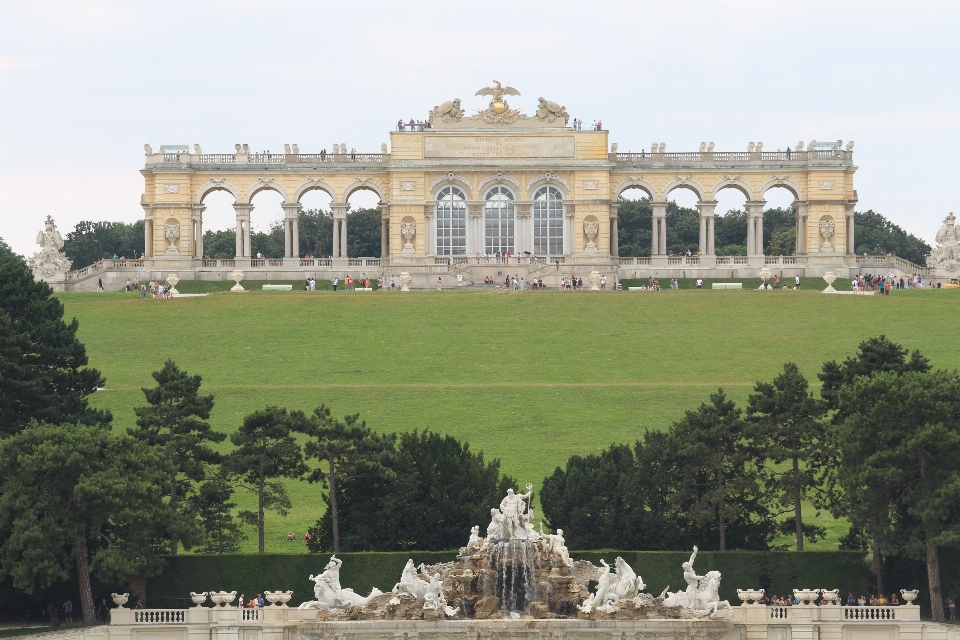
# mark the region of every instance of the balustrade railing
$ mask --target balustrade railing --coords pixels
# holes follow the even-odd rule
[[[686,161],[687,162],[698,162],[703,159],[702,154],[698,152],[680,152],[678,153],[666,153],[662,154],[663,158],[668,162]]]
[[[897,607],[882,607],[878,606],[870,607],[843,607],[843,620],[892,620],[896,618]]]
[[[300,259],[299,262],[299,266],[304,267],[311,267],[315,266],[315,260],[313,259]]]
[[[356,267],[360,267],[364,266],[364,262],[363,259],[348,259],[348,266]]]
[[[751,155],[747,152],[713,152],[713,161],[740,162],[749,161]]]
[[[741,265],[745,265],[748,264],[748,258],[746,257],[740,256],[736,256],[734,257],[733,258],[733,264]]]
[[[281,259],[268,259],[267,264],[268,262],[268,266],[273,267],[282,267],[283,265],[283,260]]]
[[[732,258],[728,256],[716,256],[716,265],[728,265],[732,264]]]
[[[248,164],[286,164],[286,155],[284,154],[260,153],[262,154],[250,154],[247,159]]]
[[[199,154],[196,161],[201,164],[229,164],[236,163],[236,154]]]
[[[233,259],[223,259],[225,260],[220,260],[220,262],[219,266],[225,268],[234,268],[235,266],[235,260]]]
[[[167,153],[163,155],[163,163],[176,163],[180,162],[180,154],[176,153]]]
[[[136,624],[153,624],[182,623],[186,623],[186,610],[172,609],[145,609],[143,610],[133,610],[133,622]]]
[[[241,609],[242,619],[244,621],[259,621],[261,618],[261,613],[262,609],[258,608],[245,608]]]
[[[264,267],[266,261],[262,259],[254,259],[250,261],[251,267]]]

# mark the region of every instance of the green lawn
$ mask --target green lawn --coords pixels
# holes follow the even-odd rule
[[[960,295],[956,290],[899,291],[888,297],[827,296],[810,289],[798,292],[683,290],[676,292],[544,292],[436,291],[404,293],[282,292],[214,293],[205,297],[160,301],[123,293],[61,293],[68,317],[77,316],[91,362],[107,379],[106,389],[94,395],[93,405],[113,410],[116,429],[134,426],[133,407],[143,403],[141,387],[154,385],[150,375],[167,357],[204,378],[203,389],[217,398],[211,422],[226,433],[235,429],[246,413],[269,404],[309,410],[323,401],[338,414],[358,412],[377,430],[398,431],[427,428],[457,436],[503,463],[503,468],[520,482],[539,482],[570,455],[596,452],[614,442],[632,442],[648,429],[663,429],[722,385],[737,401],[744,401],[756,380],[770,380],[788,359],[796,362],[813,383],[823,361],[851,356],[860,340],[882,333],[929,356],[936,367],[960,367],[960,338],[953,326]],[[289,529],[301,534],[324,510],[317,485],[290,482],[294,510],[286,517],[267,515],[267,551],[303,551],[302,544],[283,541]],[[831,533],[827,540],[811,548],[830,549],[846,531],[846,524],[823,518]],[[252,496],[239,493],[238,503],[251,508]],[[253,530],[246,549],[256,549]]]

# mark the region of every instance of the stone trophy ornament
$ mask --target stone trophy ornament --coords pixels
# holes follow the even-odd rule
[[[584,249],[585,252],[597,252],[598,248],[593,239],[599,234],[599,221],[595,220],[584,220],[583,225],[583,233],[587,236],[588,242]]]
[[[917,589],[911,590],[901,589],[901,594],[904,600],[908,605],[912,605],[918,596],[919,592]]]
[[[564,106],[562,106],[555,102],[545,100],[543,97],[540,97],[538,107],[536,112],[536,116],[539,120],[552,123],[561,118],[563,119],[563,124],[566,125],[569,119],[569,115]]]
[[[41,245],[41,250],[29,259],[29,265],[33,271],[36,280],[61,280],[65,278],[65,273],[70,269],[72,262],[61,250],[64,245],[64,241],[52,218],[48,214],[44,230],[39,232],[36,239],[37,244]]]
[[[165,224],[164,236],[168,241],[170,243],[166,251],[167,254],[180,254],[175,244],[180,236],[180,224]]]
[[[942,268],[950,272],[960,271],[960,230],[955,227],[956,218],[951,211],[944,220],[942,225],[935,238],[938,245],[927,258],[927,266]]]
[[[833,220],[829,219],[824,219],[819,221],[819,230],[824,239],[819,250],[822,252],[829,252],[833,251],[833,247],[829,239],[835,234],[835,224]]]
[[[512,124],[522,117],[520,109],[511,110],[507,101],[503,96],[508,95],[520,95],[519,91],[509,86],[503,87],[499,80],[493,79],[494,86],[485,87],[477,91],[475,95],[479,96],[490,95],[491,99],[487,109],[478,109],[476,114],[470,119],[482,121],[488,124],[497,125]]]
[[[601,277],[599,271],[591,271],[589,278],[591,285],[591,291],[600,291],[600,287],[599,285]]]
[[[410,221],[406,222],[401,222],[401,233],[405,240],[405,244],[402,250],[402,253],[412,253],[416,251],[412,243],[412,239],[416,234],[416,228],[417,226],[415,221]]]
[[[820,593],[820,589],[794,589],[793,593],[796,599],[800,601],[804,605],[811,605],[815,603]]]
[[[461,100],[458,98],[435,107],[429,113],[429,121],[432,125],[436,119],[446,123],[460,121],[464,115],[464,111],[461,107]]]

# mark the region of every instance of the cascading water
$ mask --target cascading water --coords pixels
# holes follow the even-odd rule
[[[535,570],[540,560],[538,544],[530,540],[514,539],[512,540],[500,540],[492,544],[492,550],[485,556],[487,562],[483,569],[483,596],[495,596],[500,600],[499,610],[510,612],[529,611],[530,604],[538,600],[537,585],[535,578]]]

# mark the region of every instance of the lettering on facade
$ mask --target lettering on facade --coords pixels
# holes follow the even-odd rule
[[[832,190],[834,187],[834,182],[830,181],[821,181],[820,184],[820,189],[823,190]]]
[[[549,137],[529,136],[498,136],[476,135],[450,136],[424,136],[424,158],[575,158],[574,136],[553,136]]]
[[[584,189],[587,190],[597,190],[598,188],[598,182],[596,181],[585,181],[584,184]]]
[[[179,193],[180,188],[180,184],[165,184],[165,193]]]
[[[414,191],[416,187],[416,182],[401,182],[400,185],[402,191]]]

